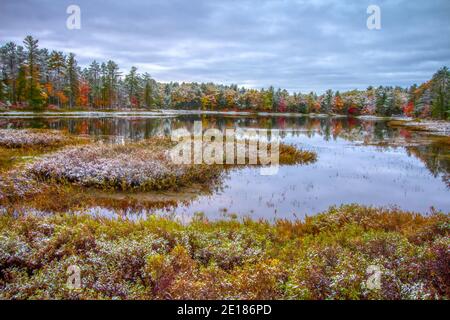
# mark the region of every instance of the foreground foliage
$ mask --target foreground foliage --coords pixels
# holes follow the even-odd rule
[[[450,285],[449,262],[449,237],[450,220],[448,214],[436,213],[427,216],[391,209],[379,209],[349,205],[338,208],[330,208],[328,212],[296,222],[280,220],[275,222],[244,220],[209,221],[199,214],[186,226],[171,220],[155,217],[137,221],[96,218],[86,215],[54,215],[45,217],[0,215],[0,298],[31,299],[54,298],[77,299],[197,299],[202,298],[253,299],[445,299],[449,297]],[[81,289],[70,289],[66,286],[67,268],[75,264],[81,268]],[[370,265],[378,266],[382,273],[380,290],[369,289],[365,283],[368,278],[367,269]]]

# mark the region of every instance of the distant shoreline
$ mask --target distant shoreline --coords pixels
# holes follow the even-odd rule
[[[301,117],[328,118],[328,117],[339,118],[355,118],[367,120],[403,120],[408,121],[413,120],[413,118],[402,116],[391,116],[359,115],[326,114],[324,113],[307,113],[285,112],[271,112],[249,111],[225,111],[203,110],[173,109],[107,109],[103,110],[75,109],[73,110],[44,110],[40,111],[26,110],[6,110],[0,111],[0,116],[7,115],[31,115],[40,114],[44,115],[85,114],[143,114],[166,115],[210,114],[212,115],[216,114],[220,115],[265,116]]]
[[[396,127],[401,127],[416,131],[422,131],[431,134],[443,136],[450,136],[450,121],[445,120],[417,119],[400,115],[387,117],[368,115],[344,115],[338,114],[306,113],[287,113],[240,111],[223,111],[201,110],[186,110],[164,109],[112,109],[108,110],[43,110],[41,111],[23,110],[0,111],[0,117],[11,118],[17,118],[28,117],[32,118],[41,116],[54,117],[62,116],[67,117],[112,117],[135,116],[140,116],[148,118],[169,117],[176,117],[182,115],[223,115],[228,116],[275,117],[293,117],[324,118],[350,118],[368,121],[389,121],[389,125]]]

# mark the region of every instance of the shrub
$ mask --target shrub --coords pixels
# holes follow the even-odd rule
[[[266,221],[236,220],[209,221],[204,217],[184,225],[168,219],[152,216],[145,220],[132,221],[95,218],[87,215],[13,216],[7,214],[0,216],[0,298],[31,299],[53,298],[76,299],[448,299],[450,283],[448,268],[449,260],[449,216],[440,213],[424,216],[392,209],[381,209],[348,205],[332,208],[326,212],[302,221],[279,221],[272,225]],[[68,265],[80,266],[82,287],[76,291],[66,287]],[[381,270],[381,288],[375,290],[367,286],[368,267],[375,265]]]

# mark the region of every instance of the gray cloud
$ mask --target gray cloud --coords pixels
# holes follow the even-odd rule
[[[294,91],[323,91],[327,88],[343,90],[383,84],[406,86],[428,80],[437,68],[450,64],[450,4],[448,0],[413,1],[401,0],[377,1],[373,0],[337,1],[326,0],[220,1],[205,0],[99,1],[29,1],[3,1],[0,5],[0,44],[13,40],[19,44],[28,33],[37,37],[43,47],[75,53],[81,65],[86,65],[94,59],[101,61],[111,59],[117,61],[125,73],[133,64],[142,72],[149,72],[158,81],[212,81],[220,83],[235,83],[249,87],[265,87],[272,85]],[[77,4],[81,7],[82,30],[66,30],[66,9],[69,4]],[[381,7],[382,29],[370,31],[366,27],[366,7],[374,3]]]

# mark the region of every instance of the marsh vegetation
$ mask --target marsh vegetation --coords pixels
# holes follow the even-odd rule
[[[174,164],[170,158],[169,150],[176,145],[169,138],[155,137],[138,142],[122,144],[95,142],[89,143],[85,139],[81,145],[77,139],[51,131],[3,130],[0,142],[4,142],[5,147],[16,152],[47,150],[47,153],[30,157],[24,162],[3,173],[0,182],[0,202],[7,210],[13,206],[15,211],[20,206],[46,211],[70,210],[75,202],[77,211],[84,206],[99,204],[115,207],[118,202],[118,207],[126,206],[132,206],[136,199],[133,195],[140,192],[142,206],[149,208],[170,206],[177,202],[157,195],[156,191],[167,190],[180,193],[180,201],[188,188],[201,185],[203,193],[210,193],[221,184],[221,180],[228,171],[245,167],[245,165]],[[308,164],[316,161],[316,154],[310,151],[302,151],[293,146],[281,143],[278,148],[280,165]],[[127,198],[114,196],[119,191]],[[69,140],[78,145],[68,147]],[[245,152],[248,158],[249,150],[247,144]],[[55,150],[58,146],[65,147]],[[50,153],[49,146],[53,148]]]
[[[346,119],[260,118],[241,119],[230,117],[207,116],[202,119],[206,127],[238,125],[280,129],[283,142],[280,146],[280,174],[273,177],[256,176],[255,165],[175,165],[169,161],[167,151],[174,145],[166,135],[174,128],[191,123],[191,118],[131,120],[62,118],[3,118],[3,124],[19,128],[43,125],[66,130],[0,130],[2,155],[8,164],[2,167],[0,178],[0,297],[8,299],[38,299],[53,298],[76,299],[415,299],[447,299],[449,295],[449,204],[446,198],[427,197],[427,190],[437,195],[448,195],[448,188],[445,184],[449,170],[448,138],[406,128],[392,128],[376,121],[353,122]],[[402,189],[405,195],[424,194],[423,201],[432,200],[438,206],[425,212],[394,207],[364,205],[362,189],[381,182],[386,190],[385,200],[393,186]],[[333,201],[359,199],[360,204],[350,204],[302,213],[311,194],[315,194],[314,203]],[[74,290],[67,287],[67,267],[78,265],[81,271],[81,289]],[[382,273],[381,287],[374,291],[367,286],[368,267],[376,265]],[[335,193],[319,197],[324,186],[320,177]],[[386,165],[402,172],[386,175]],[[315,180],[306,184],[309,170],[315,173]],[[407,190],[418,181],[422,189]],[[336,164],[339,170],[336,176],[329,169]],[[122,137],[115,130],[135,136]],[[351,162],[345,150],[351,150]],[[294,215],[282,213],[294,210]],[[222,201],[229,196],[232,202]],[[214,214],[218,207],[221,215]]]
[[[296,221],[278,220],[274,223],[245,219],[241,221],[234,219],[210,221],[203,215],[198,215],[187,225],[156,216],[137,221],[97,218],[87,215],[53,215],[45,217],[28,216],[14,217],[7,215],[0,216],[0,297],[10,299],[230,299],[448,299],[450,286],[448,271],[450,259],[448,250],[450,221],[448,215],[436,213],[429,216],[406,212],[349,205],[329,210],[302,222]],[[378,265],[382,273],[380,290],[372,290],[366,286],[367,268],[371,265]],[[67,267],[79,264],[81,271],[81,288],[77,290],[67,289]]]

